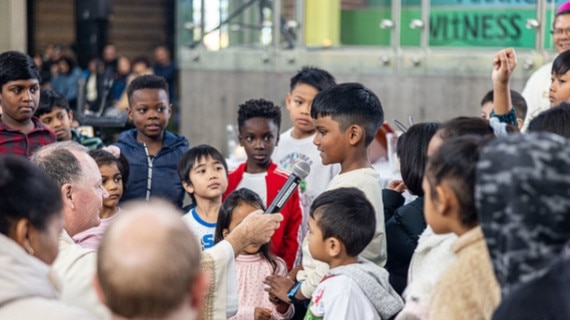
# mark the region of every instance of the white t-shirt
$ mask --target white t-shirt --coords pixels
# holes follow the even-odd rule
[[[189,212],[182,217],[182,219],[189,227],[192,232],[197,238],[201,246],[202,250],[208,249],[214,246],[214,240],[216,227],[216,223],[210,223],[203,220],[198,214],[195,208],[192,208]]]
[[[267,208],[268,205],[267,202],[267,195],[266,178],[267,172],[257,173],[254,174],[250,173],[244,172],[242,179],[236,188],[236,189],[247,188],[257,193]]]
[[[372,320],[381,319],[370,300],[357,284],[350,277],[341,274],[326,278],[321,282],[313,293],[310,305],[305,319],[368,319]]]
[[[527,104],[527,114],[524,120],[522,131],[526,131],[527,128],[530,121],[540,113],[546,110],[550,109],[549,93],[551,82],[551,77],[552,61],[542,66],[533,73],[528,80],[521,94],[524,98]]]

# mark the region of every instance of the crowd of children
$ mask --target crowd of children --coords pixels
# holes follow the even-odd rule
[[[568,258],[570,235],[570,163],[570,88],[565,76],[570,70],[570,51],[560,53],[553,63],[550,96],[551,109],[536,116],[528,125],[528,133],[520,133],[528,109],[522,96],[510,88],[510,79],[518,61],[514,49],[501,49],[492,60],[492,90],[483,97],[480,117],[459,117],[440,123],[430,122],[413,124],[400,135],[397,148],[402,180],[393,181],[382,191],[380,176],[370,163],[368,150],[384,122],[384,111],[378,95],[360,83],[338,83],[329,72],[315,67],[304,67],[292,77],[285,101],[293,126],[281,132],[281,108],[265,98],[250,99],[237,107],[238,140],[248,159],[230,171],[224,157],[214,146],[202,144],[191,147],[187,138],[166,130],[172,111],[169,86],[163,77],[150,74],[133,77],[125,88],[128,117],[135,128],[123,131],[114,145],[106,148],[100,139],[87,137],[72,129],[73,113],[66,97],[49,89],[40,89],[40,71],[30,56],[13,51],[0,54],[0,154],[14,154],[29,158],[38,147],[58,141],[74,141],[87,147],[98,166],[107,196],[99,212],[100,225],[73,235],[75,243],[96,250],[102,236],[121,211],[120,204],[126,200],[163,198],[184,211],[180,223],[187,224],[205,251],[224,239],[252,212],[269,207],[289,178],[289,173],[299,160],[309,164],[311,171],[280,209],[283,218],[269,243],[235,252],[235,274],[227,276],[236,282],[237,312],[228,319],[565,319],[570,318]],[[410,193],[414,200],[406,202],[402,192]]]

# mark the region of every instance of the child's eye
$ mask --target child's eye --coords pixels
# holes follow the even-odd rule
[[[270,136],[265,136],[264,139],[264,141],[271,141],[273,138],[273,136],[269,135]]]
[[[248,136],[244,139],[248,142],[253,142],[254,140],[255,139],[251,136]]]
[[[214,168],[217,170],[215,171],[219,171],[224,170],[224,167],[222,166],[218,166]]]
[[[20,89],[22,88],[11,88],[13,89],[9,90],[15,94],[20,94],[22,90]]]
[[[144,114],[146,111],[146,109],[137,109],[137,112],[141,114]]]
[[[297,100],[295,100],[294,103],[300,106],[301,105],[303,104],[303,101]]]
[[[122,181],[122,178],[121,177],[117,177],[112,180],[116,183],[118,183]]]
[[[32,93],[36,93],[39,89],[39,88],[38,86],[34,86],[30,88],[30,90]]]
[[[157,112],[162,113],[166,110],[165,109],[164,107],[159,107],[158,109],[157,107]]]

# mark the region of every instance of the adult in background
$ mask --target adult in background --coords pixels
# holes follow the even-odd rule
[[[528,80],[522,92],[522,95],[526,101],[528,109],[522,129],[525,132],[531,120],[540,113],[550,108],[549,94],[551,82],[551,74],[553,62],[550,62],[543,65],[532,74]],[[557,54],[570,49],[570,0],[561,5],[557,10],[551,31],[554,44]]]

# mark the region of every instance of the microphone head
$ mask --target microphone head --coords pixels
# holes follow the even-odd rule
[[[309,175],[310,171],[310,165],[306,162],[302,161],[298,161],[294,166],[292,174],[293,174],[303,180]]]

